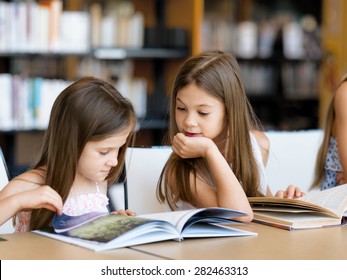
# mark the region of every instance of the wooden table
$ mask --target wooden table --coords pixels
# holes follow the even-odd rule
[[[240,228],[251,231],[258,232],[257,236],[232,237],[222,238],[187,239],[180,243],[174,242],[162,242],[136,246],[137,249],[143,252],[158,255],[166,259],[173,259],[182,260],[191,259],[204,260],[202,259],[215,260],[229,259],[238,260],[341,260],[347,260],[347,227],[335,227],[316,229],[289,231],[259,224],[251,223],[252,224],[240,226]]]
[[[334,227],[319,229],[289,231],[259,224],[253,223],[239,227],[246,230],[257,232],[258,236],[253,236],[218,238],[187,239],[182,242],[168,241],[135,246],[98,253],[79,247],[32,233],[21,233],[1,235],[7,241],[0,241],[0,259],[82,259],[116,259],[133,260],[137,259],[150,260],[223,260],[227,259],[244,260],[347,260],[347,227]]]
[[[150,260],[157,259],[161,259],[160,257],[154,256],[149,253],[138,251],[136,249],[128,248],[123,248],[106,252],[96,253],[94,251],[59,241],[33,233],[29,232],[25,233],[5,234],[0,235],[0,238],[6,239],[6,241],[0,241],[0,260],[21,260],[25,259],[42,260],[71,260],[75,259],[82,260],[86,260],[90,259],[97,260],[105,260],[109,259],[127,260],[146,259]]]

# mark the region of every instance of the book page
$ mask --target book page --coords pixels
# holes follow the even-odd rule
[[[109,213],[105,212],[92,212],[77,216],[70,216],[65,214],[59,215],[55,214],[53,221],[53,227],[55,231],[55,232],[59,233],[67,231],[80,226],[98,218],[102,216],[109,215]]]
[[[192,210],[172,211],[164,212],[148,214],[141,215],[137,216],[142,218],[158,220],[166,221],[173,225],[179,232],[181,232],[185,224],[191,216],[200,211],[202,210],[200,209],[195,209],[197,210]]]
[[[274,212],[283,207],[288,207],[300,209],[304,209],[326,213],[338,218],[341,218],[347,209],[347,183],[327,190],[310,192],[305,196],[301,198],[295,199],[282,198],[272,197],[250,197],[248,198],[253,208],[256,207],[272,207]]]
[[[287,213],[281,212],[264,212],[260,211],[255,213],[255,219],[256,221],[265,223],[270,225],[282,227],[286,229],[301,229],[318,228],[326,226],[331,226],[340,225],[341,222],[340,219],[330,217],[326,215],[322,215],[313,213],[305,213],[305,215],[301,215],[297,213],[293,213],[291,212]]]
[[[229,226],[225,226],[220,224],[210,224],[208,223],[204,224],[198,223],[200,224],[196,224],[192,227],[185,228],[183,232],[183,238],[210,237],[220,237],[241,236],[255,236],[258,234],[255,232],[253,232],[234,228]]]
[[[198,222],[213,223],[232,223],[234,218],[241,216],[246,214],[234,210],[222,208],[214,207],[209,208],[193,209],[189,210],[173,211],[157,213],[141,215],[137,216],[142,218],[161,220],[166,221],[174,225],[179,232],[182,232],[184,228]]]
[[[335,213],[341,218],[343,214],[347,208],[347,184],[331,188],[326,190],[315,192],[310,193],[305,196],[306,197],[300,198],[300,200],[305,201],[319,205],[323,207],[331,210]]]
[[[184,232],[188,229],[187,236],[191,237],[239,236],[248,235],[255,235],[255,233],[229,228],[216,223],[244,214],[233,210],[221,208],[203,208],[181,211],[174,211],[134,216],[127,216],[104,213],[90,213],[78,216],[58,216],[54,223],[56,227],[61,229],[61,233],[54,233],[52,229],[33,231],[39,234],[94,250],[100,251],[109,249],[161,241],[166,240],[182,240],[186,235],[182,233],[184,226],[195,224],[191,227],[185,228]],[[201,221],[206,223],[198,223]]]
[[[112,214],[106,214],[90,220],[80,223],[77,227],[76,223],[87,215],[75,216],[69,216],[71,221],[67,223],[73,226],[64,231],[60,231],[60,234],[71,237],[102,243],[106,243],[112,240],[116,240],[116,242],[124,242],[128,240],[139,240],[140,237],[149,233],[157,232],[163,234],[167,239],[167,236],[173,237],[177,237],[180,235],[177,231],[171,224],[164,221],[149,220],[147,219],[134,216],[127,216]],[[92,214],[91,216],[97,216],[97,213]]]
[[[69,230],[66,234],[71,237],[75,237],[83,239],[91,240],[99,242],[107,242],[113,239],[128,233],[133,230],[138,229],[147,224],[149,221],[145,219],[138,218],[111,214],[112,215],[103,216],[96,219],[88,223],[76,228]]]

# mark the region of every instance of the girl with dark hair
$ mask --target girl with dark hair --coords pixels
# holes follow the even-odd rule
[[[265,177],[265,167],[268,158],[269,144],[268,138],[261,130],[256,117],[247,98],[241,77],[240,69],[236,59],[230,54],[219,51],[206,51],[190,58],[181,66],[175,79],[170,104],[170,121],[168,145],[172,146],[173,152],[165,166],[159,180],[157,191],[159,201],[164,202],[173,210],[190,208],[219,207],[229,208],[247,213],[240,220],[247,222],[253,220],[253,213],[246,197],[259,195],[272,196]],[[299,197],[303,195],[297,187],[291,185],[284,191],[279,191],[275,196],[288,198]]]
[[[124,166],[125,152],[133,139],[133,134],[137,119],[132,105],[129,100],[125,98],[110,84],[102,80],[92,77],[85,77],[68,86],[57,98],[52,108],[49,124],[44,136],[42,148],[37,161],[31,169],[10,181],[1,194],[2,198],[20,192],[48,186],[60,195],[62,202],[62,212],[69,215],[78,215],[94,211],[108,211],[107,187],[115,183],[119,177]],[[41,208],[19,212],[16,217],[16,231],[19,232],[38,229],[49,226],[54,214],[53,209]],[[133,211],[120,209],[119,213],[133,215]]]
[[[314,181],[311,189],[320,188],[318,189],[323,190],[347,183],[347,147],[346,143],[347,139],[347,112],[346,108],[347,102],[347,74],[345,74],[337,86],[329,105],[324,125],[324,134],[322,143],[317,156]]]

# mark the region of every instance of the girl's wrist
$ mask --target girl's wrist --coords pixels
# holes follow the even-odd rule
[[[215,143],[211,140],[210,140],[209,144],[207,146],[205,153],[205,158],[208,158],[214,155],[219,151],[218,148]]]
[[[15,213],[19,212],[23,207],[22,205],[22,201],[20,197],[17,197],[13,195],[6,197],[6,200],[7,198],[9,204],[9,208]]]

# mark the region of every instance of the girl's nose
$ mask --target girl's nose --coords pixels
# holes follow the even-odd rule
[[[117,166],[118,162],[118,155],[119,154],[115,155],[108,159],[110,160],[107,161],[107,165],[109,166],[113,166],[111,167]]]
[[[188,114],[186,118],[185,117],[185,122],[186,126],[196,126],[197,124],[197,122],[193,115],[194,114]]]

